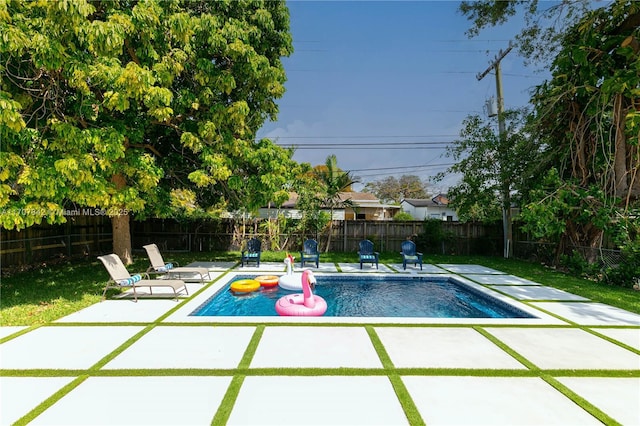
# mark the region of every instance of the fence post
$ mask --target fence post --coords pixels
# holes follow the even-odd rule
[[[389,242],[389,222],[387,221],[385,221],[385,241],[384,246],[387,247],[390,245]]]
[[[31,239],[32,231],[31,233],[31,228],[27,228],[25,233],[26,235],[25,241],[24,262],[27,266],[28,265],[32,264],[33,257],[32,256]]]
[[[347,244],[348,234],[347,229],[348,221],[344,220],[346,221],[343,221],[343,250],[341,251],[346,252],[347,250]]]

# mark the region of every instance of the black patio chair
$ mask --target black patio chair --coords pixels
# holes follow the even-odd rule
[[[358,252],[360,265],[360,269],[362,269],[364,263],[368,263],[375,264],[377,270],[378,268],[378,259],[379,253],[374,251],[374,244],[369,240],[362,240],[359,244],[359,250]]]
[[[261,242],[258,238],[253,238],[247,241],[246,247],[241,253],[241,266],[247,265],[251,262],[255,262],[258,268],[260,266],[261,246]]]
[[[305,267],[304,266],[305,262],[315,262],[317,269],[319,266],[319,262],[318,241],[311,239],[307,239],[309,240],[304,241],[302,251],[300,251],[300,256],[301,268]]]

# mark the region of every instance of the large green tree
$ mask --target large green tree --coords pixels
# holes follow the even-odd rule
[[[525,202],[522,217],[532,235],[557,243],[557,260],[576,246],[599,248],[602,244],[604,232],[608,231],[626,252],[631,253],[635,269],[631,276],[640,274],[637,263],[640,246],[640,223],[637,219],[640,211],[640,155],[638,145],[640,122],[640,2],[628,0],[614,0],[603,5],[581,2],[560,2],[558,8],[549,9],[546,17],[559,24],[553,28],[547,25],[538,7],[542,2],[509,1],[497,2],[484,0],[476,2],[463,2],[461,9],[473,22],[470,33],[476,34],[485,27],[503,23],[519,12],[524,12],[528,23],[523,29],[519,40],[521,51],[534,59],[541,57],[544,50],[553,54],[552,78],[536,90],[532,100],[535,107],[534,125],[530,130],[541,146],[541,156],[530,176],[528,191],[521,191]]]
[[[398,178],[394,176],[390,176],[386,178],[372,182],[368,182],[365,186],[364,191],[372,193],[380,200],[387,203],[394,203],[399,204],[402,199],[409,198],[420,199],[428,197],[428,185],[421,180],[418,176],[412,175],[403,175]]]
[[[265,201],[286,198],[285,186],[292,166],[291,153],[265,140],[254,142],[256,132],[266,119],[275,119],[277,108],[275,100],[283,94],[285,77],[281,59],[292,51],[287,8],[283,1],[83,1],[0,1],[0,75],[0,201],[2,227],[19,229],[45,220],[53,224],[66,221],[62,209],[74,206],[101,208],[95,212],[112,216],[114,249],[125,261],[131,261],[130,214],[163,215],[227,207],[254,209]]]
[[[503,114],[505,123],[505,130],[503,134],[496,132],[494,119],[486,120],[476,115],[467,117],[464,121],[460,136],[447,151],[447,155],[453,157],[456,162],[447,172],[461,175],[460,182],[449,189],[448,196],[462,221],[480,221],[489,222],[503,220],[506,241],[511,241],[511,229],[512,225],[511,214],[512,196],[515,190],[520,187],[527,176],[528,165],[534,161],[537,150],[524,131],[526,111],[508,111]],[[505,253],[508,257],[508,247],[505,246]],[[441,179],[446,175],[442,174],[437,177]]]
[[[471,37],[479,35],[484,29],[501,25],[512,19],[519,19],[522,23],[520,32],[515,35],[516,49],[528,62],[547,63],[553,59],[560,48],[562,38],[565,30],[578,22],[593,5],[593,0],[567,0],[552,2],[545,0],[465,0],[460,3],[459,10],[472,23],[466,34]]]
[[[565,248],[576,245],[597,248],[602,242],[603,232],[607,230],[626,233],[615,237],[628,240],[638,233],[637,215],[640,210],[640,152],[638,146],[640,129],[640,2],[616,1],[607,7],[591,11],[575,26],[567,30],[562,47],[552,66],[552,79],[538,88],[533,99],[536,109],[537,136],[544,141],[544,161],[539,164],[542,170],[550,170],[533,190],[523,214],[534,234],[559,240],[558,254],[565,254]],[[635,227],[620,226],[621,222],[635,222]]]

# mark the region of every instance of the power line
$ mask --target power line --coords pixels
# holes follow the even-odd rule
[[[453,142],[449,141],[433,141],[429,142],[380,142],[358,143],[315,143],[297,144],[293,143],[287,144],[277,144],[283,148],[292,148],[298,150],[346,150],[357,149],[378,150],[382,149],[387,150],[424,149],[436,149],[440,150],[448,148]]]
[[[421,138],[444,137],[457,137],[460,135],[454,134],[436,134],[432,135],[338,135],[316,136],[273,136],[272,139],[356,139],[393,138]]]
[[[356,146],[343,146],[339,145],[327,146],[312,146],[280,145],[281,147],[286,148],[294,148],[298,150],[325,150],[329,149],[334,150],[353,150],[355,149],[362,150],[364,145]],[[389,145],[387,146],[382,146],[366,147],[367,150],[395,150],[406,149],[409,147],[401,147]],[[411,147],[411,149],[436,149],[440,150],[446,148],[446,146],[421,146],[419,147]]]
[[[412,174],[423,175],[426,173],[432,174],[434,172],[424,169],[417,168],[415,169],[407,169],[401,172],[400,171],[378,172],[373,173],[369,174],[356,174],[355,177],[359,178],[380,177],[381,176],[397,175],[401,173],[404,175],[407,174]]]
[[[420,165],[406,166],[390,167],[378,168],[356,169],[352,169],[348,171],[353,172],[357,172],[364,171],[366,172],[371,171],[394,170],[410,169],[421,168],[429,168],[433,167],[446,166],[448,167],[453,165],[456,163],[441,163],[443,164]]]
[[[347,146],[362,147],[385,146],[423,146],[444,145],[446,146],[451,144],[451,141],[431,141],[427,142],[386,142],[352,143],[305,143],[301,144],[291,143],[285,145],[288,146],[311,147],[319,146],[332,147],[340,147]],[[284,144],[279,146],[285,146]]]

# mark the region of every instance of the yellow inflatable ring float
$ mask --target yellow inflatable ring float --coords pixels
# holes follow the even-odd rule
[[[279,281],[279,277],[278,276],[270,275],[264,275],[260,276],[256,276],[255,281],[259,282],[262,287],[268,288],[277,286]]]
[[[257,290],[260,288],[260,284],[258,281],[251,279],[241,279],[243,280],[234,281],[230,286],[231,291],[235,293],[249,293]]]

